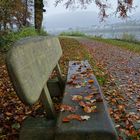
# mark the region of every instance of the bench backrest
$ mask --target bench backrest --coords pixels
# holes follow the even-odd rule
[[[31,38],[26,38],[17,42],[12,48],[9,52],[6,59],[8,71],[17,94],[24,103],[31,105],[38,101],[39,98],[44,86],[46,83],[50,75],[57,64],[62,54],[62,52],[60,44],[58,38],[54,37],[33,37]]]

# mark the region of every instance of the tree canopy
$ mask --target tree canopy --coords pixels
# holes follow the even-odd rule
[[[108,8],[112,8],[110,6],[110,1],[108,0],[56,0],[56,6],[61,3],[64,2],[65,7],[67,8],[74,7],[72,6],[77,7],[75,6],[80,7],[78,6],[85,8],[90,4],[95,3],[98,7],[100,9],[100,13],[101,19],[105,19],[103,18],[108,17],[108,15],[106,11]],[[114,0],[117,1],[116,13],[119,13],[120,17],[124,17],[123,18],[127,17],[128,13],[128,11],[131,11],[133,3],[133,0]]]
[[[5,30],[8,28],[12,28],[13,25],[17,25],[18,28],[20,28],[23,26],[27,26],[29,23],[29,19],[30,17],[34,10],[34,13],[34,19],[35,29],[37,29],[39,31],[41,29],[43,17],[43,13],[45,10],[43,9],[44,5],[44,1],[42,0],[1,0],[0,3],[0,31],[4,29]],[[102,20],[107,17],[108,17],[107,9],[110,8],[110,1],[108,0],[56,0],[55,3],[56,6],[61,3],[65,3],[64,4],[66,8],[76,7],[80,7],[78,6],[85,8],[89,5],[93,3],[94,3],[99,7],[100,11],[100,16]],[[118,2],[117,3],[116,11],[114,11],[120,15],[120,17],[126,18],[128,14],[128,13],[133,7],[133,0],[114,0]],[[29,10],[30,6],[30,3],[34,3],[34,9],[33,11]]]
[[[13,25],[15,25],[19,28],[23,27],[21,26],[26,26],[29,22],[30,17],[31,13],[29,11],[28,6],[28,2],[29,0],[1,0],[0,3],[0,30],[5,30],[9,28],[13,28]]]

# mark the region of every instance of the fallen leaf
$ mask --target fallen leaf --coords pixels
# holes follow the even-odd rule
[[[119,128],[120,126],[121,125],[116,125],[115,128]]]
[[[92,84],[93,82],[94,84],[94,80],[88,80],[88,83]]]
[[[75,86],[75,88],[82,88],[80,87],[82,86],[79,85]]]
[[[96,106],[90,106],[92,107],[86,106],[85,105],[84,110],[86,113],[90,113],[95,112]]]
[[[82,119],[80,115],[75,114],[71,114],[66,117],[71,120],[76,120],[81,121]]]
[[[70,122],[70,121],[71,120],[66,117],[62,119],[62,123],[63,122],[65,123]]]
[[[94,99],[89,101],[92,103],[95,103],[96,101],[96,99]]]
[[[93,99],[93,94],[89,94],[89,95],[84,97],[85,100],[91,100],[92,97]]]
[[[73,101],[79,101],[83,99],[84,98],[80,95],[73,95],[72,98]]]
[[[60,111],[63,111],[61,112],[66,111],[75,112],[76,109],[73,107],[69,105],[62,104],[61,106],[60,104]]]
[[[118,105],[118,109],[122,111],[125,110],[125,106],[123,105]]]
[[[86,103],[82,101],[80,101],[79,104],[81,107],[85,107],[86,105]]]
[[[81,115],[82,120],[89,120],[90,118],[90,116],[86,115],[82,116]]]
[[[9,112],[5,112],[6,115],[8,116],[12,116],[13,114]]]

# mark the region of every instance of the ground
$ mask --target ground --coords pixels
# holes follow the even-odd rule
[[[106,100],[108,104],[108,109],[113,120],[120,137],[120,140],[122,139],[139,140],[140,138],[140,54],[132,52],[122,48],[97,41],[89,39],[84,38],[78,38],[74,39],[70,38],[60,38],[61,45],[63,50],[63,55],[60,61],[60,65],[62,69],[64,76],[66,76],[68,63],[69,60],[83,60],[87,59],[90,63],[99,82],[102,88]],[[0,139],[18,139],[18,134],[21,124],[26,117],[30,115],[34,116],[44,116],[45,112],[42,110],[42,106],[39,102],[31,108],[26,106],[22,103],[20,101],[16,95],[13,88],[7,73],[5,62],[5,53],[0,53],[0,95],[1,99],[0,106]],[[55,97],[55,102],[58,102]],[[57,103],[56,106],[57,109]]]
[[[103,86],[105,96],[108,103],[110,107],[110,113],[115,123],[117,129],[122,137],[125,133],[127,136],[131,135],[135,135],[140,134],[140,55],[131,51],[107,44],[87,39],[87,40],[83,39],[79,41],[81,43],[88,48],[90,52],[97,64],[101,66],[109,76],[110,77],[109,82],[104,85]]]

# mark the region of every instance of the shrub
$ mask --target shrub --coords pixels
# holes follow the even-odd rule
[[[18,31],[17,32],[9,31],[6,35],[2,35],[2,37],[0,39],[0,51],[1,49],[5,51],[13,44],[11,43],[13,43],[18,40],[25,37],[31,36],[44,35],[48,35],[47,32],[45,32],[42,28],[39,34],[38,32],[37,32],[34,27],[24,27],[22,28]]]
[[[122,37],[120,38],[123,40],[132,42],[136,41],[135,35],[130,34],[126,33],[123,33]]]

